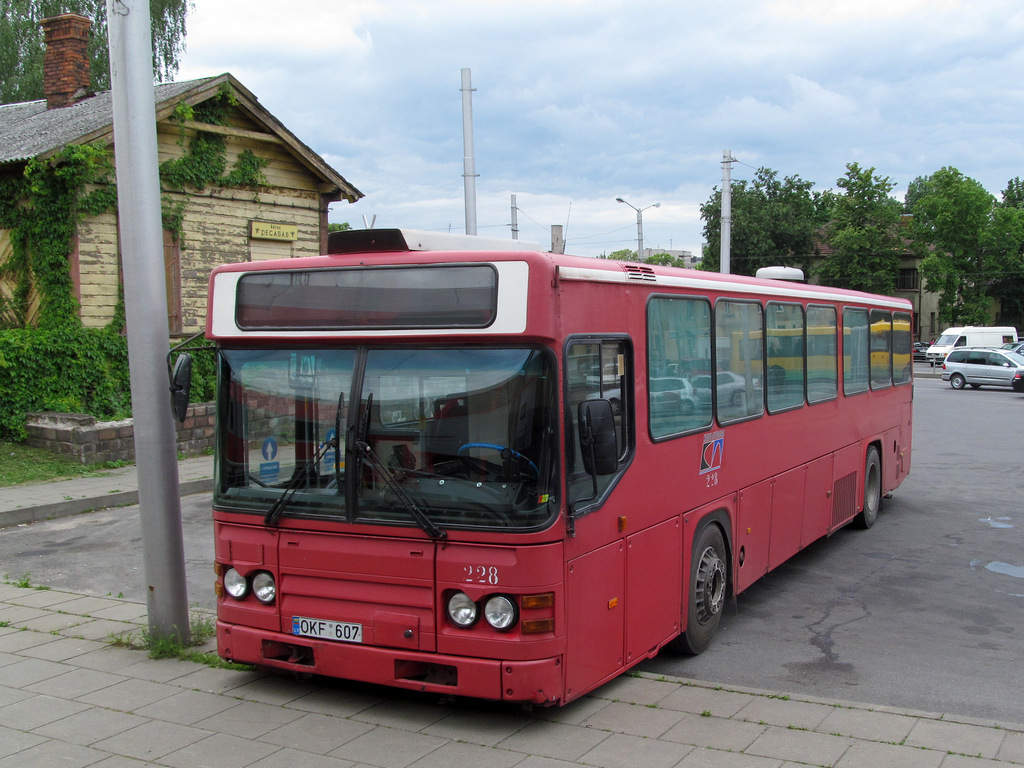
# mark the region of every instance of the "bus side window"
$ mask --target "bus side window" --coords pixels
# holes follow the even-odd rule
[[[843,359],[844,363],[843,384],[844,395],[848,395],[866,392],[869,387],[869,370],[870,358],[868,313],[867,309],[845,308],[843,312]]]
[[[892,385],[892,317],[890,312],[884,310],[872,309],[870,313],[870,380],[872,389],[885,388]]]
[[[805,371],[804,318],[803,306],[769,302],[766,309],[767,371],[766,379],[768,408],[771,413],[802,406],[804,401]]]
[[[586,400],[606,399],[610,404],[615,426],[618,464],[621,471],[632,452],[632,351],[627,339],[596,339],[570,340],[567,347],[565,364],[568,404],[566,423],[566,446],[569,471],[569,500],[585,499],[593,495],[593,480],[584,465],[577,420],[580,403]],[[608,489],[619,473],[598,476],[598,498]]]
[[[764,366],[762,346],[764,324],[762,306],[755,302],[726,299],[718,302],[715,308],[715,341],[716,369],[714,373],[714,399],[718,421],[723,424],[761,415],[764,410]]]
[[[912,319],[910,313],[896,312],[893,315],[892,361],[893,369],[893,382],[898,385],[909,383],[912,378]]]
[[[704,297],[655,297],[649,301],[647,309],[647,382],[649,426],[651,435],[655,439],[669,437],[706,429],[711,425],[712,401],[710,393],[711,351],[711,305]]]
[[[807,309],[807,326],[806,330],[807,344],[806,366],[807,374],[807,401],[812,404],[832,400],[837,397],[838,386],[837,314],[834,307],[810,305]]]

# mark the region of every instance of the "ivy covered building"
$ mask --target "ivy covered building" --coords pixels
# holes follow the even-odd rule
[[[170,336],[193,334],[204,326],[209,273],[220,263],[311,255],[326,251],[328,205],[339,200],[355,201],[363,195],[260,104],[258,99],[230,74],[158,86],[154,87],[161,182]],[[50,325],[75,312],[85,327],[104,327],[118,321],[122,297],[114,173],[112,93],[89,94],[86,52],[89,20],[70,13],[43,21],[47,44],[44,100],[0,106],[0,323],[8,325]]]

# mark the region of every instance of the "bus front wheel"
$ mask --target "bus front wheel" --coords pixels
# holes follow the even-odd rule
[[[693,655],[699,654],[708,647],[720,624],[727,592],[727,572],[725,543],[719,527],[708,524],[700,533],[694,545],[690,571],[687,606],[687,629],[674,641],[677,649]]]

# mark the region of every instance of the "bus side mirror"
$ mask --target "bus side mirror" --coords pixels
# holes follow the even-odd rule
[[[585,471],[592,476],[597,476],[613,474],[618,467],[618,457],[617,440],[612,405],[608,399],[583,400],[579,405],[578,410],[579,437],[581,445],[581,454]]]
[[[192,363],[191,356],[187,353],[183,353],[175,360],[171,374],[170,388],[172,412],[177,422],[184,422],[187,414],[188,405],[190,400],[191,386]]]

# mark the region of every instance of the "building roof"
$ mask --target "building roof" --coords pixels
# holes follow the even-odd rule
[[[82,99],[66,107],[47,109],[46,100],[0,105],[0,165],[26,162],[33,158],[45,158],[58,152],[68,144],[86,144],[97,141],[113,143],[113,114],[112,91],[106,91]],[[156,116],[158,121],[169,118],[175,107],[182,101],[192,106],[213,97],[225,83],[230,85],[238,100],[239,106],[274,140],[287,146],[311,173],[321,178],[321,191],[354,202],[363,195],[260,104],[257,98],[228,72],[219,76],[181,82],[158,84],[154,89]],[[204,127],[193,124],[198,130]]]

